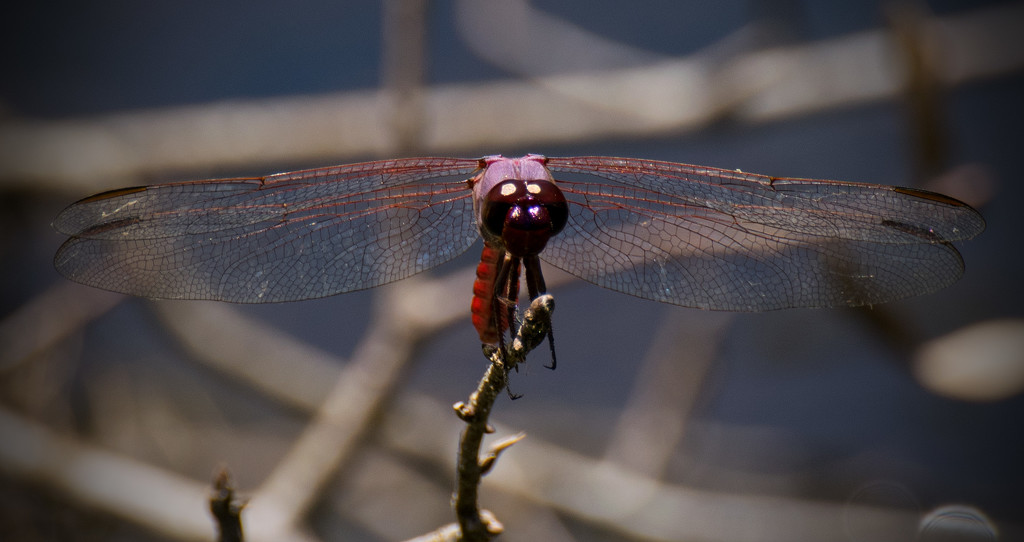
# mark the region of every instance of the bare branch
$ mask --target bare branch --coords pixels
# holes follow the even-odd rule
[[[494,455],[481,461],[479,455],[483,436],[493,430],[488,423],[490,412],[496,398],[506,387],[509,372],[525,359],[530,350],[540,344],[550,328],[550,317],[554,307],[554,298],[548,294],[535,298],[525,313],[523,322],[512,344],[503,351],[492,347],[488,353],[491,363],[483,378],[467,403],[459,403],[454,406],[458,416],[468,423],[461,437],[458,457],[457,486],[455,501],[455,510],[461,529],[463,541],[486,541],[501,533],[503,528],[493,516],[478,508],[478,489],[482,477],[491,467],[498,453],[512,444],[522,439],[521,435],[500,442],[490,454]]]

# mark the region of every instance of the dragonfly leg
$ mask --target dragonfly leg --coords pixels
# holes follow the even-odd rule
[[[520,260],[505,252],[498,265],[491,293],[489,316],[494,329],[497,330],[498,347],[504,359],[507,353],[505,332],[508,331],[510,337],[514,337],[514,331],[512,327],[515,321],[516,299],[518,295],[518,284],[520,273]]]
[[[523,258],[528,293],[532,301],[541,295],[546,294],[546,287],[540,266],[539,259],[536,255]],[[554,370],[557,365],[553,334],[553,326],[549,326],[547,336],[551,353],[551,364],[544,367]]]

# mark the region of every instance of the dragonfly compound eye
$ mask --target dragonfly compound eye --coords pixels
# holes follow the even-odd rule
[[[485,199],[482,215],[483,226],[487,233],[502,239],[508,251],[514,255],[521,256],[538,254],[544,247],[550,237],[563,229],[567,220],[568,212],[566,201],[560,190],[550,181],[534,181],[506,180],[492,188]]]

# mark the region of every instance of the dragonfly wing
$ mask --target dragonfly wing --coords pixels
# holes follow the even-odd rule
[[[551,240],[541,257],[551,264],[598,285],[643,298],[685,306],[717,310],[758,311],[797,307],[857,306],[884,302],[934,291],[953,283],[963,272],[963,261],[950,241],[972,238],[985,228],[981,215],[965,204],[945,196],[917,190],[856,183],[780,178],[666,162],[599,157],[549,158],[548,166],[571,205],[569,222],[561,234]]]
[[[480,166],[477,160],[426,158],[373,162],[279,174],[266,177],[187,182],[117,190],[93,196],[73,204],[58,216],[53,226],[71,236],[54,257],[57,270],[70,279],[96,287],[153,298],[206,299],[246,303],[289,301],[316,298],[385,284],[444,263],[466,250],[478,236],[467,178]]]

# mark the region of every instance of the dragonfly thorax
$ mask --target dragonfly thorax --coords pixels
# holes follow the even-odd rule
[[[568,217],[568,208],[564,195],[555,184],[547,180],[526,181],[514,179],[509,179],[496,184],[484,198],[481,213],[481,233],[486,239],[501,240],[506,250],[513,256],[522,257],[539,254],[550,238],[564,228]]]

